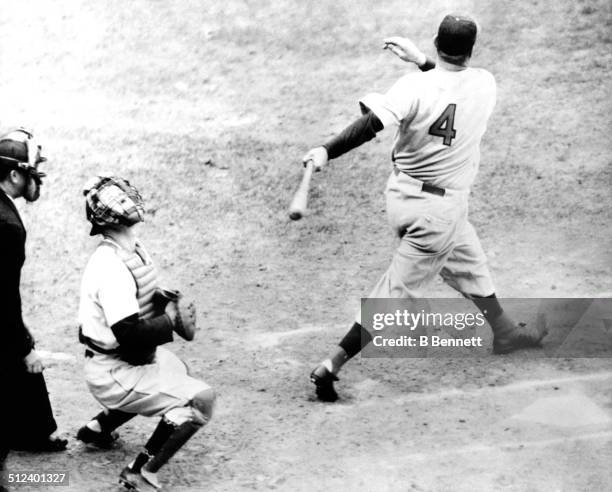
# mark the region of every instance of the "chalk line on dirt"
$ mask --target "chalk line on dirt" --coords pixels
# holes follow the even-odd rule
[[[75,356],[71,354],[60,352],[54,352],[43,350],[36,350],[40,357],[47,360],[59,361],[61,362],[68,361],[72,361],[77,360]]]
[[[344,325],[306,325],[297,329],[278,332],[269,332],[259,333],[251,337],[252,342],[264,348],[275,346],[279,344],[282,339],[297,336],[329,330],[336,330],[342,327]]]
[[[414,453],[398,456],[394,456],[387,465],[390,468],[402,467],[406,461],[415,460],[424,460],[451,455],[464,455],[468,456],[472,453],[490,453],[501,450],[504,451],[517,450],[527,448],[545,448],[551,446],[587,441],[607,439],[612,439],[612,431],[601,431],[571,436],[561,437],[538,440],[524,441],[506,441],[495,445],[477,444],[466,445],[453,448],[447,448],[426,453]]]
[[[612,379],[612,372],[599,372],[580,375],[548,379],[542,379],[522,381],[501,386],[489,386],[467,390],[463,390],[455,388],[445,389],[425,394],[421,393],[410,393],[390,398],[378,398],[361,402],[352,403],[349,405],[338,405],[334,407],[341,411],[351,407],[358,407],[377,406],[386,401],[399,405],[411,402],[420,401],[429,401],[447,398],[466,397],[478,397],[483,395],[525,391],[543,386],[553,386],[584,382],[591,382],[604,381]]]

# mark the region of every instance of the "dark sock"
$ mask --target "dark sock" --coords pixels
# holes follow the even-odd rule
[[[490,323],[501,315],[503,311],[494,292],[491,296],[483,297],[472,296],[471,299],[484,315],[488,322]]]
[[[132,467],[132,471],[137,473],[141,471],[142,466],[148,462],[153,456],[157,454],[164,444],[174,432],[177,428],[177,426],[163,417],[145,445],[144,449],[136,458]]]
[[[366,345],[372,341],[371,335],[363,328],[361,324],[355,322],[339,344],[339,345],[346,353],[349,359],[353,357],[361,351]]]
[[[102,412],[95,417],[94,420],[97,420],[101,428],[102,432],[107,433],[111,432],[133,418],[136,414],[131,413],[127,413],[119,410],[110,410]]]

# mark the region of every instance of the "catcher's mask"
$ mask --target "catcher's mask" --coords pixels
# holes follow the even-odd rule
[[[138,191],[125,179],[108,174],[96,176],[87,182],[84,188],[83,193],[86,199],[86,217],[92,224],[90,235],[100,234],[108,226],[119,225],[130,226],[144,220],[144,203]]]
[[[46,174],[38,170],[39,164],[48,160],[41,156],[41,147],[35,140],[32,132],[24,128],[20,128],[0,137],[0,165],[9,167],[21,171],[27,177],[26,186],[23,195],[26,200],[32,202],[38,199],[40,195],[40,187],[42,183],[42,179]]]

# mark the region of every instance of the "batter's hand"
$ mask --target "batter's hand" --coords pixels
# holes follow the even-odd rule
[[[388,49],[402,60],[408,62],[412,62],[420,66],[424,64],[427,60],[426,56],[410,39],[396,36],[383,39],[385,44],[384,49]]]
[[[318,172],[328,163],[328,155],[327,151],[324,147],[320,146],[321,147],[316,147],[308,151],[304,156],[302,160],[305,167],[308,161],[312,161],[314,170]]]
[[[24,359],[24,364],[25,362],[27,372],[32,373],[41,373],[44,369],[43,365],[42,360],[36,351],[32,349],[29,353]]]

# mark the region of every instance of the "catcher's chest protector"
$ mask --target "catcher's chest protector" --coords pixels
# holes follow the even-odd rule
[[[131,252],[127,251],[112,241],[104,240],[115,248],[119,257],[123,261],[135,280],[137,291],[137,299],[139,306],[139,319],[146,319],[154,317],[154,306],[153,299],[154,293],[158,285],[158,278],[156,269],[152,261],[142,246],[137,243],[135,252]]]

